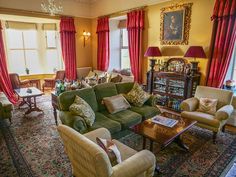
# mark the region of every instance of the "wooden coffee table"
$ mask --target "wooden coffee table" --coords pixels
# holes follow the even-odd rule
[[[31,88],[32,93],[29,93],[27,92],[28,88],[25,88],[15,89],[16,94],[21,98],[22,98],[22,101],[19,106],[20,107],[25,104],[26,104],[30,107],[29,108],[25,113],[26,114],[28,114],[34,111],[41,112],[43,111],[37,107],[36,101],[36,97],[42,96],[43,94],[43,92],[42,92],[38,89],[34,87],[29,87],[30,90]]]
[[[198,122],[196,121],[195,121],[183,118],[180,115],[172,113],[166,112],[164,112],[160,114],[165,117],[178,120],[178,123],[173,127],[172,128],[158,124],[152,122],[150,118],[137,125],[131,128],[132,131],[143,136],[143,150],[146,146],[146,139],[150,139],[150,149],[152,152],[153,148],[153,142],[157,142],[161,147],[161,150],[170,144],[170,143],[175,142],[182,148],[186,150],[190,149],[182,142],[181,135],[195,124]]]

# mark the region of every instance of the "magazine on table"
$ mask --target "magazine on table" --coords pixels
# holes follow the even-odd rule
[[[152,122],[155,123],[163,125],[168,127],[172,127],[176,125],[178,122],[178,120],[172,119],[158,115],[152,118]]]

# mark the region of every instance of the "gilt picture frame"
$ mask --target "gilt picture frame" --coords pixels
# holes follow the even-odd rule
[[[178,4],[168,7],[162,8],[161,11],[161,15],[160,34],[160,41],[162,45],[188,45],[191,20],[192,7],[193,3],[188,3],[186,4]]]

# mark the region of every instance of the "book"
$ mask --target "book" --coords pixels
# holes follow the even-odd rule
[[[178,120],[168,118],[163,116],[158,115],[152,118],[152,122],[155,123],[163,125],[172,128],[170,127],[174,127],[178,122]]]

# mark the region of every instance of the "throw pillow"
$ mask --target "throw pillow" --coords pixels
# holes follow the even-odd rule
[[[199,107],[197,111],[203,112],[206,113],[213,115],[215,115],[216,111],[217,104],[218,100],[216,99],[204,98],[200,98],[199,101]]]
[[[141,86],[138,85],[140,84],[135,83],[132,89],[131,90],[131,91],[124,95],[127,100],[135,106],[141,107],[150,97],[150,94],[149,94],[143,90]]]
[[[131,107],[129,103],[124,97],[123,95],[119,94],[120,95],[110,96],[112,97],[107,97],[103,98],[103,103],[104,103],[106,107],[109,112],[109,113],[113,114],[127,109]]]
[[[92,126],[95,120],[95,114],[94,112],[88,103],[81,98],[82,97],[76,96],[73,104],[69,107],[69,111],[73,114],[77,115],[83,118],[88,126]]]
[[[111,140],[102,139],[97,137],[96,139],[97,143],[107,154],[110,160],[112,166],[114,166],[122,162],[121,157],[120,151],[118,149],[114,142]]]

